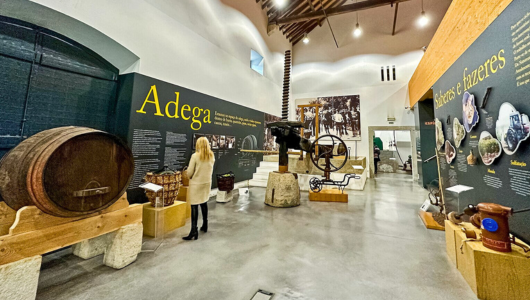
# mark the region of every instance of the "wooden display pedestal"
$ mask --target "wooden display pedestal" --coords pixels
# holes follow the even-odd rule
[[[420,209],[419,213],[418,214],[424,225],[427,229],[437,230],[444,231],[446,227],[441,226],[439,223],[434,220],[432,213],[428,212],[426,212]]]
[[[159,237],[176,229],[182,227],[186,224],[186,202],[179,201],[175,201],[175,203],[169,206],[158,208],[153,207],[150,202],[143,204],[143,221],[144,235],[155,237]]]
[[[189,202],[187,200],[187,194],[189,187],[190,186],[181,186],[177,195],[177,200],[179,201],[186,202],[186,219],[192,218],[191,217],[191,206]]]
[[[104,254],[104,264],[116,269],[120,269],[135,261],[142,245],[142,205],[137,204],[129,205],[125,194],[118,201],[108,208],[100,212],[80,217],[66,218],[52,216],[44,213],[34,206],[27,206],[15,211],[8,207],[4,202],[0,202],[0,299],[35,299],[41,262],[41,255],[62,248],[73,245],[74,254],[85,259]]]
[[[481,231],[469,223],[464,223],[457,225],[447,220],[445,222],[446,245],[447,253],[450,259],[456,266],[479,299],[498,300],[517,299],[519,300],[530,299],[530,286],[528,283],[530,280],[530,258],[528,258],[520,247],[512,245],[513,251],[508,253],[497,252],[484,247],[481,241],[467,241],[462,228],[470,229],[475,231],[479,238]]]
[[[335,202],[348,203],[348,194],[346,194],[337,189],[326,189],[324,190],[319,191],[321,192],[315,193],[309,190],[309,199],[310,201],[331,202]]]

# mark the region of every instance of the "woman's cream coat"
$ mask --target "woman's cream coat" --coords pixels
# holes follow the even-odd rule
[[[215,159],[213,157],[211,160],[205,161],[200,160],[199,154],[195,153],[191,157],[190,162],[188,168],[188,173],[190,180],[189,187],[187,195],[188,202],[192,205],[196,205],[201,204],[208,201],[211,188],[212,180],[212,176]]]

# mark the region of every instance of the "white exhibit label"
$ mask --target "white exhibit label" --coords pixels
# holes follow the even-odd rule
[[[163,189],[163,186],[158,185],[151,183],[145,183],[140,185],[139,186],[139,187],[153,192],[157,192]]]
[[[421,210],[426,212],[429,208],[430,208],[431,204],[429,199],[425,200],[425,201],[420,208]]]
[[[470,190],[474,189],[475,188],[463,185],[458,185],[448,188],[446,188],[447,191],[456,192],[454,193],[459,193]]]

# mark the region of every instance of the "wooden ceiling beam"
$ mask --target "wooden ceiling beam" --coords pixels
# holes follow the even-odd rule
[[[295,1],[291,1],[287,7],[285,9],[279,10],[275,7],[273,7],[269,12],[273,11],[272,12],[274,13],[279,12],[281,13],[276,17],[283,17],[288,15],[294,10],[298,8],[299,6],[303,4],[305,0],[293,0]]]
[[[288,6],[281,10],[276,7],[273,0],[256,0],[256,3],[260,3],[263,9],[266,9],[266,13],[269,19],[272,20],[289,17],[311,12],[322,11],[322,5],[325,10],[343,5],[348,0],[321,0],[295,0],[289,1]],[[326,19],[325,17],[317,19],[295,23],[285,24],[280,26],[274,25],[269,25],[270,28],[279,27],[283,34],[292,42],[298,42],[303,38],[305,34],[311,32],[316,26],[322,26]]]
[[[299,24],[297,23],[293,23],[291,24],[287,24],[285,28],[285,25],[284,27],[280,26],[280,31],[281,29],[283,33],[284,31],[284,35],[288,32],[290,32],[297,27],[298,27]],[[323,3],[325,9],[329,8],[330,6],[335,4],[338,2],[334,2],[337,0],[324,0]],[[318,10],[319,9],[321,10],[320,2],[319,0],[315,0],[317,1],[317,5],[314,5],[314,8]],[[306,7],[307,8],[300,12],[295,12],[298,13],[302,13],[309,10],[309,9],[306,5]]]
[[[277,19],[278,20],[271,20],[270,25],[280,25],[294,23],[322,18],[326,16],[331,16],[348,13],[355,12],[363,10],[375,8],[392,4],[396,4],[402,2],[411,1],[409,0],[369,0],[361,2],[341,6],[326,10],[326,14],[321,10],[317,9],[316,11],[301,15],[295,15]]]
[[[293,46],[295,44],[293,41],[297,42],[302,39],[305,33],[309,33],[317,26],[322,26],[322,25],[326,19],[322,18],[323,19],[318,20],[314,23],[305,22],[301,23],[290,24],[290,28],[287,29],[284,33],[291,42],[293,42]],[[329,0],[324,0],[323,3],[325,9],[336,7],[344,4],[348,0],[339,0],[341,1],[332,0],[329,3]],[[315,0],[318,1],[318,6],[314,9],[321,9],[320,4],[320,0]]]
[[[262,3],[262,9],[269,8],[272,6],[272,1],[270,0],[264,0]]]
[[[337,4],[332,5],[332,7],[336,7],[341,6],[346,2],[349,0],[343,0],[339,2],[337,2]],[[322,18],[318,20],[318,26],[322,27],[323,25],[326,20],[326,18]]]
[[[315,21],[313,20],[311,20],[304,23],[304,24],[300,26],[295,30],[291,32],[291,33],[287,35],[287,38],[290,40],[300,35],[304,35],[306,33],[306,29],[312,25]]]
[[[315,9],[313,5],[312,0],[306,0],[311,9],[311,11],[315,11]]]
[[[287,13],[277,17],[277,18],[271,20],[273,21],[277,19],[278,19],[291,16],[300,14],[301,13],[308,12],[310,11],[310,7],[307,4],[306,0],[301,0],[296,2],[298,5]],[[280,27],[281,30],[284,28]],[[288,25],[290,24],[285,24]]]
[[[312,21],[307,21],[307,24],[306,24],[300,28],[296,33],[295,31],[291,37],[288,37],[288,40],[291,42],[299,38],[303,38],[309,30],[310,28],[314,28],[314,26],[312,25],[318,24],[316,20],[310,20]]]
[[[285,34],[288,38],[292,33],[293,32],[297,30],[305,24],[305,22],[302,23],[298,23],[295,25],[291,27],[286,30],[285,29],[284,36]]]
[[[304,35],[301,35],[289,41],[291,42],[293,46],[297,44],[297,43],[303,39]],[[318,26],[319,22],[315,22],[314,24],[307,28],[308,33]]]
[[[458,0],[452,2],[420,62],[408,84],[410,105],[411,107],[422,98],[457,60],[504,10],[514,0],[499,0],[477,1]]]
[[[326,10],[330,8],[337,7],[345,3],[348,0],[343,0],[337,1],[339,0],[334,0],[328,1],[330,0],[324,0],[322,3],[324,7]],[[317,0],[317,5],[313,7],[318,10],[322,10],[322,8],[320,0]],[[318,25],[322,26],[323,22],[327,19],[325,18],[321,18],[323,19],[318,20]],[[300,23],[295,23],[293,28],[290,28],[292,29],[287,31],[290,32],[294,29],[297,28]],[[310,31],[311,30],[307,31],[309,33]]]

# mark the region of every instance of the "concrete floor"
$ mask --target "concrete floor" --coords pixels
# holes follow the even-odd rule
[[[422,299],[476,299],[470,288],[445,255],[444,232],[426,230],[417,216],[418,209],[426,197],[426,191],[411,181],[410,176],[394,174],[380,174],[377,179],[368,180],[365,191],[350,192],[349,204],[308,202],[308,193],[302,193],[302,206],[282,209],[268,207],[263,204],[265,188],[250,188],[250,196],[240,196],[238,200],[225,204],[210,203],[210,232],[201,235],[197,241],[188,242],[180,239],[189,232],[190,224],[166,236],[165,243],[156,253],[141,253],[135,263],[119,271],[103,266],[101,256],[88,260],[83,260],[72,255],[69,249],[46,256],[43,261],[37,299],[69,300],[76,299],[218,299],[243,300],[250,299],[255,291],[260,288],[276,293],[275,299],[360,299],[367,300],[401,299],[405,300]]]

